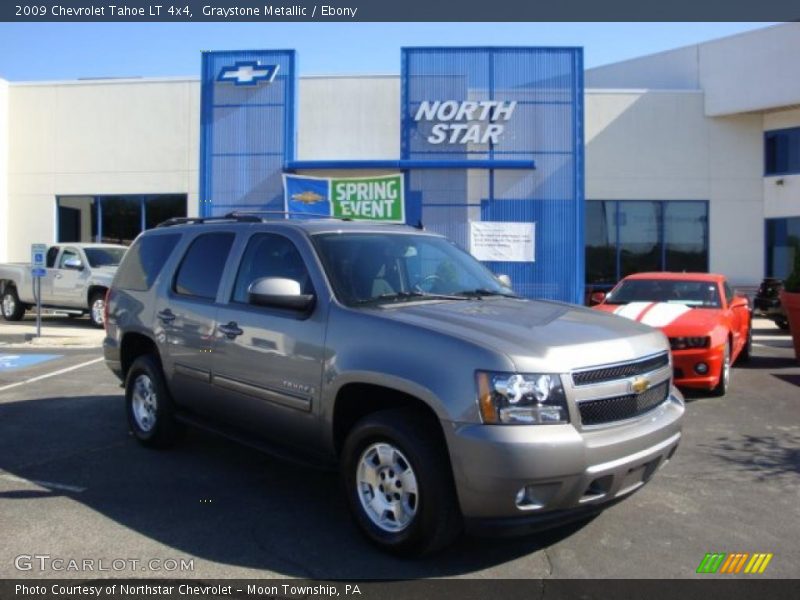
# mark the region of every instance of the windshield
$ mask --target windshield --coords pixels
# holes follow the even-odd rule
[[[95,247],[93,248],[84,248],[85,255],[91,267],[96,268],[106,266],[118,266],[127,250],[125,248],[103,247]]]
[[[445,239],[426,235],[383,233],[338,233],[315,235],[314,240],[334,290],[343,303],[351,305],[408,300],[437,299],[447,298],[460,299],[495,295],[514,296],[513,291],[501,284],[490,271],[470,255]]]
[[[717,308],[721,307],[718,285],[712,281],[671,280],[647,279],[633,279],[621,282],[607,297],[605,304],[625,304],[633,302],[659,302],[683,304],[694,307]]]

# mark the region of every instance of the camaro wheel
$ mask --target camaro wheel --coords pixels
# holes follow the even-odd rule
[[[166,388],[161,368],[157,358],[151,355],[145,355],[136,359],[128,372],[125,383],[125,393],[126,407],[130,429],[139,442],[148,447],[166,447],[175,441],[178,431],[178,426],[175,420],[172,400]]]
[[[414,410],[398,409],[378,412],[364,418],[356,424],[348,436],[342,454],[342,479],[350,509],[362,532],[374,543],[383,549],[398,555],[413,556],[431,553],[451,543],[460,532],[461,522],[448,457],[436,425],[426,416]]]
[[[730,343],[728,343],[725,348],[722,367],[718,384],[712,391],[712,395],[720,397],[725,396],[728,390],[730,384],[731,368],[731,352]]]
[[[15,288],[12,286],[8,286],[2,296],[2,314],[4,319],[8,321],[16,321],[21,320],[25,312],[25,307],[20,301]]]
[[[105,294],[101,292],[97,292],[91,296],[89,307],[90,307],[89,313],[91,321],[93,325],[100,328],[104,327]]]

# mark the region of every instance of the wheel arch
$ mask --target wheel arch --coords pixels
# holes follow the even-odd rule
[[[124,381],[131,366],[138,357],[148,354],[153,354],[160,364],[161,360],[157,345],[153,339],[141,333],[135,332],[129,332],[124,334],[120,343],[120,362],[123,382]]]

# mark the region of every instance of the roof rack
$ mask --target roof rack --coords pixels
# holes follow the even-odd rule
[[[224,216],[212,217],[176,217],[168,219],[158,224],[157,227],[167,227],[188,224],[201,224],[211,222],[260,222],[263,220],[254,215],[230,213]]]
[[[263,215],[273,215],[286,217],[290,217],[294,216],[315,218],[330,219],[346,221],[352,221],[352,219],[348,217],[339,217],[328,214],[314,213],[309,213],[294,211],[264,210],[257,210],[251,211],[234,211],[227,214],[226,217],[236,218],[243,217]]]

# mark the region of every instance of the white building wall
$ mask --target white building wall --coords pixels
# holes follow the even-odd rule
[[[9,216],[8,211],[8,143],[9,137],[8,133],[9,121],[8,94],[8,82],[4,80],[0,79],[0,262],[4,262],[8,260],[8,220]]]
[[[763,272],[762,137],[762,115],[749,115],[712,119],[705,116],[703,94],[699,92],[665,91],[616,91],[588,90],[585,97],[586,115],[586,199],[610,200],[709,200],[709,218],[710,270],[726,274],[735,284],[750,285],[758,282]]]
[[[686,47],[627,60],[586,70],[584,80],[585,88],[629,89],[633,88],[650,89],[665,89],[674,90],[681,89],[696,90],[700,88],[700,80],[698,56],[698,46],[694,45]]]
[[[301,160],[396,159],[400,157],[400,78],[396,76],[374,77],[315,77],[299,79],[299,100],[297,158]]]
[[[800,217],[800,175],[782,175],[778,176],[763,177],[764,212],[766,218],[789,217]],[[794,127],[800,127],[800,108],[764,114],[764,131]]]
[[[199,111],[199,81],[185,80],[123,80],[36,84],[12,84],[9,88],[9,108],[12,115],[9,130],[9,221],[15,225],[8,233],[8,260],[26,260],[31,242],[53,243],[56,238],[56,195],[138,194],[153,193],[187,193],[189,214],[197,214]]]

